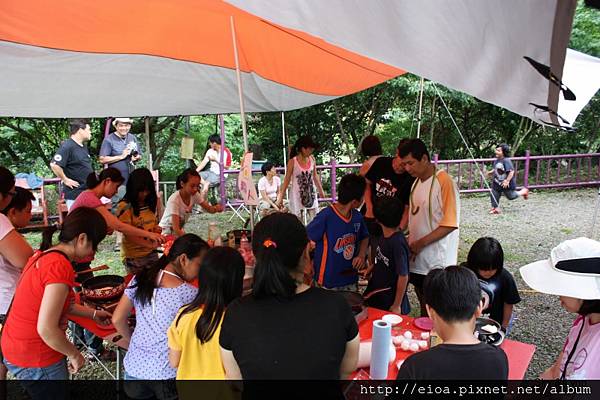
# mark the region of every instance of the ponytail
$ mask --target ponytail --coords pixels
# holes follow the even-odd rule
[[[43,251],[44,251],[48,249],[52,246],[53,234],[58,230],[58,226],[56,225],[50,225],[52,226],[48,226],[43,230],[42,235],[42,241],[41,241],[39,249]]]
[[[157,286],[157,282],[158,274],[170,263],[176,264],[180,255],[185,254],[189,259],[197,257],[203,251],[207,250],[209,246],[206,241],[194,234],[185,234],[174,241],[169,251],[168,255],[164,255],[157,261],[148,268],[142,269],[136,276],[136,284],[131,287],[136,287],[135,299],[143,305],[150,304],[153,296],[154,290]]]
[[[261,220],[256,226],[253,233],[252,242],[253,251],[256,261],[253,288],[253,297],[259,298],[275,297],[285,299],[291,298],[295,294],[297,283],[291,274],[300,272],[300,263],[308,242],[306,230],[297,217],[292,214],[278,212],[269,215]]]
[[[119,170],[113,167],[109,167],[102,170],[100,174],[96,174],[95,172],[90,173],[86,179],[86,185],[88,189],[93,189],[96,187],[106,179],[110,179],[112,181],[120,184],[124,182],[124,178]]]
[[[164,255],[152,264],[150,268],[143,268],[136,276],[136,285],[137,289],[134,297],[143,305],[150,304],[152,298],[153,292],[156,287],[156,282],[159,272],[167,266],[169,262],[168,256]]]
[[[286,298],[291,298],[295,293],[296,287],[296,283],[285,266],[276,248],[270,247],[261,251],[259,256],[256,257],[256,261],[260,268],[256,268],[254,276],[253,289],[253,294],[255,298],[263,298],[272,296]]]

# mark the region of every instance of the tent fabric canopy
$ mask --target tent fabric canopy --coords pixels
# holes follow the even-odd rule
[[[558,121],[553,114],[540,115],[529,103],[540,104],[560,112],[563,103],[559,88],[535,70],[523,57],[527,57],[548,66],[559,79],[562,75],[576,0],[518,0],[488,1],[474,0],[398,1],[382,0],[287,0],[283,2],[268,0],[178,0],[164,1],[152,0],[106,1],[66,0],[60,2],[5,0],[0,10],[0,89],[3,96],[0,115],[34,117],[185,115],[239,112],[239,104],[232,30],[233,20],[246,112],[284,111],[308,106],[360,91],[400,75],[408,71],[536,120]]]
[[[70,0],[58,2],[6,0],[0,10],[0,83],[4,98],[11,100],[0,105],[0,115],[15,115],[33,117],[177,115],[238,112],[239,108],[230,17],[234,20],[247,111],[268,111],[296,109],[362,90],[403,74],[401,70],[333,45],[301,31],[289,29],[266,21],[221,1],[175,0],[167,2],[142,0],[89,2],[84,0]]]
[[[328,42],[434,81],[538,121],[540,116],[535,114],[530,102],[547,106],[556,111],[559,99],[558,88],[532,68],[522,57],[527,56],[551,68],[554,74],[561,77],[576,4],[576,0],[484,0],[437,0],[433,1],[389,0],[371,0],[367,2],[359,0],[289,0],[276,7],[270,6],[270,0],[228,0],[234,5],[267,20],[317,36]]]

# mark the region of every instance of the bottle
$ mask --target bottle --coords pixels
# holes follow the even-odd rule
[[[243,232],[241,236],[240,243],[240,248],[244,248],[245,250],[249,248],[249,242],[247,236],[245,232]]]
[[[217,245],[219,245],[215,242],[218,240],[220,243],[220,233],[217,224],[214,222],[210,222],[208,228],[208,234],[207,241],[210,247]]]
[[[249,241],[245,232],[243,232],[240,241],[240,246],[239,251],[245,261],[245,265],[249,267],[253,267],[255,263],[251,245],[250,245]]]

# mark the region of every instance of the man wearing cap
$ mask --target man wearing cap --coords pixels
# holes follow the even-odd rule
[[[99,155],[99,160],[103,165],[113,167],[118,169],[125,180],[111,200],[113,211],[114,213],[118,204],[126,193],[126,186],[130,173],[135,167],[134,163],[141,159],[141,155],[137,139],[130,131],[132,123],[132,119],[119,117],[114,119],[112,123],[116,131],[105,137],[102,143]],[[117,233],[117,244],[115,247],[115,251],[119,250],[122,237],[120,233]]]
[[[130,133],[131,126],[133,121],[129,118],[115,118],[112,124],[116,130],[105,138],[102,143],[99,156],[100,162],[106,166],[117,168],[125,179],[123,186],[125,186],[128,180],[130,172],[135,168],[134,163],[141,159],[141,154],[136,137]]]
[[[63,182],[62,189],[68,211],[78,195],[86,189],[86,180],[88,175],[93,172],[91,160],[88,149],[85,143],[91,139],[91,131],[89,123],[85,120],[81,119],[73,119],[69,121],[70,129],[70,138],[62,143],[50,163],[50,167],[57,177]]]

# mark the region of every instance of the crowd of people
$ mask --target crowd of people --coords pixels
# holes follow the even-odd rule
[[[135,140],[129,139],[130,119],[115,119],[116,132],[102,146],[100,162],[110,165],[97,174],[92,168],[85,143],[90,137],[90,125],[80,119],[71,122],[71,138],[64,142],[53,158],[52,169],[62,179],[69,212],[60,228],[57,243],[51,243],[56,227],[45,231],[40,249],[35,251],[15,229],[26,226],[31,218],[31,192],[16,187],[13,173],[0,166],[0,310],[3,377],[7,369],[20,380],[66,379],[86,363],[80,349],[65,337],[67,314],[90,318],[101,324],[112,323],[125,342],[125,379],[134,382],[127,395],[134,398],[175,398],[175,386],[156,385],[150,381],[184,379],[345,379],[356,370],[360,339],[354,313],[340,291],[357,291],[360,276],[368,278],[365,294],[369,306],[405,315],[412,309],[406,292],[411,284],[417,296],[416,313],[430,318],[443,343],[409,357],[399,369],[398,379],[508,379],[508,362],[503,350],[480,342],[473,334],[476,318],[486,313],[508,336],[514,325],[514,305],[521,301],[513,275],[505,268],[502,245],[494,238],[482,237],[473,244],[464,263],[458,265],[460,201],[455,181],[447,172],[436,168],[424,143],[418,139],[401,140],[393,157],[383,156],[377,136],[366,137],[361,147],[366,160],[358,174],[345,174],[337,186],[338,200],[318,212],[318,196],[324,196],[312,154],[319,146],[307,137],[299,138],[282,183],[271,163],[264,164],[259,188],[262,209],[267,211],[252,231],[251,244],[256,263],[251,295],[242,296],[245,262],[239,252],[229,247],[212,246],[185,227],[195,204],[212,213],[222,211],[221,206],[208,204],[202,182],[215,178],[196,169],[187,169],[177,178],[177,186],[161,216],[155,182],[149,169],[131,167],[140,153]],[[562,306],[578,315],[561,355],[541,378],[599,379],[600,343],[600,244],[585,238],[560,244],[547,260],[520,269],[525,282],[536,290],[560,296]],[[75,282],[84,278],[76,273],[88,269],[100,242],[114,231],[122,232],[121,256],[128,273],[133,276],[113,314],[78,304],[74,299]],[[161,257],[156,250],[165,242],[165,233],[174,240]],[[28,385],[32,398],[44,398],[38,386]],[[132,332],[127,320],[135,308],[136,326]],[[482,290],[488,294],[489,304],[482,303]],[[113,199],[113,210],[101,199]],[[289,186],[289,204],[282,203]],[[501,183],[511,180],[510,172]]]

